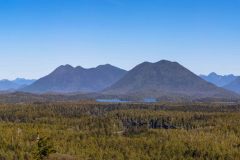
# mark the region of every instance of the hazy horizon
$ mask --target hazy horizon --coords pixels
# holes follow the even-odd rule
[[[187,0],[177,1],[179,0],[152,0],[151,2],[142,0],[137,2],[124,0],[50,0],[33,1],[29,0],[14,0],[10,1],[4,0],[0,2],[0,49],[1,61],[0,66],[2,69],[0,73],[0,79],[13,79],[20,77],[31,79],[37,79],[48,74],[60,65],[69,64],[73,66],[81,66],[87,68],[95,67],[99,65],[108,63],[126,70],[129,70],[136,65],[145,61],[155,62],[164,59],[178,62],[196,74],[207,74],[211,72],[215,72],[219,74],[231,74],[240,75],[240,67],[239,63],[240,55],[240,1],[236,0],[203,0],[199,1]]]

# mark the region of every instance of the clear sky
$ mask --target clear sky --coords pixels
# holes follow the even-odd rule
[[[197,74],[203,73],[205,74],[214,71],[218,73],[225,74],[232,73],[240,75],[240,0],[0,0],[0,79],[6,78],[13,79],[17,77],[34,78],[38,78],[47,74],[53,70],[58,66],[64,64],[70,64],[74,66],[80,65],[88,68],[103,64],[109,63],[125,69],[130,69],[140,62],[147,61],[153,62],[165,59],[177,61]]]

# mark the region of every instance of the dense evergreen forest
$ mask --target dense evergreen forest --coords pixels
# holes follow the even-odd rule
[[[89,101],[82,102],[37,103],[21,104],[0,104],[0,160],[64,159],[69,160],[165,160],[174,159],[178,160],[193,159],[222,159],[231,160],[240,158],[240,107],[236,104],[231,104],[213,103],[209,104],[201,103],[188,103],[184,104],[162,103],[97,103]]]

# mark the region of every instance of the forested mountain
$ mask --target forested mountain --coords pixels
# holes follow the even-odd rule
[[[96,92],[101,90],[112,85],[113,84],[125,75],[126,71],[122,69],[115,67],[111,65],[107,64],[108,65],[101,65],[95,68],[86,69],[80,66],[76,67],[75,68],[69,65],[64,65],[59,67],[51,73],[48,75],[38,80],[34,83],[33,84],[22,89],[22,91],[35,93],[56,92],[64,93],[75,92],[80,92],[85,93],[92,92]]]
[[[224,76],[216,74],[216,73],[213,72],[208,75],[200,75],[200,77],[207,81],[216,85],[217,86],[222,87],[229,84],[235,80],[238,77],[232,74],[228,75],[224,75]]]
[[[145,62],[137,66],[131,70],[119,81],[104,91],[105,94],[114,95],[133,95],[143,97],[154,97],[159,98],[157,97],[172,96],[185,96],[199,98],[213,97],[218,98],[228,98],[237,97],[233,92],[227,91],[212,84],[204,80],[187,69],[176,62],[172,62],[164,60],[154,63]]]

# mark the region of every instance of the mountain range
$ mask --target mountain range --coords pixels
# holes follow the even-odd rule
[[[216,85],[216,86],[223,87],[229,84],[235,80],[238,77],[232,74],[221,76],[223,75],[219,75],[214,72],[213,72],[208,75],[200,75],[201,78],[207,81]]]
[[[240,77],[238,76],[236,76],[232,74],[221,76],[223,75],[219,75],[213,72],[206,76],[207,75],[200,75],[201,78],[211,83],[215,84],[215,85],[226,89],[234,92],[240,94]]]
[[[184,99],[191,100],[214,98],[215,99],[237,99],[240,97],[235,93],[240,93],[240,78],[233,75],[229,75],[223,76],[212,73],[206,76],[202,75],[198,76],[183,66],[178,63],[165,60],[160,61],[155,63],[145,62],[138,65],[129,71],[124,70],[109,64],[97,66],[96,68],[84,68],[80,66],[76,67],[69,65],[63,65],[57,68],[48,75],[37,80],[17,79],[13,81],[5,80],[0,81],[0,92],[12,90],[20,92],[43,94],[63,94],[80,95],[86,97],[90,95],[96,97],[100,96],[105,97],[131,98],[136,99],[152,98],[168,100]]]
[[[34,82],[36,81],[34,80],[30,80],[22,78],[18,78],[16,79],[11,81],[9,80],[3,79],[5,80],[0,80],[0,91],[7,91],[16,90],[24,87],[33,83]]]
[[[70,65],[64,65],[59,67],[51,73],[45,77],[41,78],[32,84],[20,90],[25,92],[40,93],[53,92],[62,93],[66,93],[77,92],[81,93],[98,92],[110,86],[116,82],[125,75],[126,71],[122,69],[113,66],[109,64],[105,64],[107,65],[101,65],[95,68],[93,68],[87,69],[79,66],[74,68]]]

